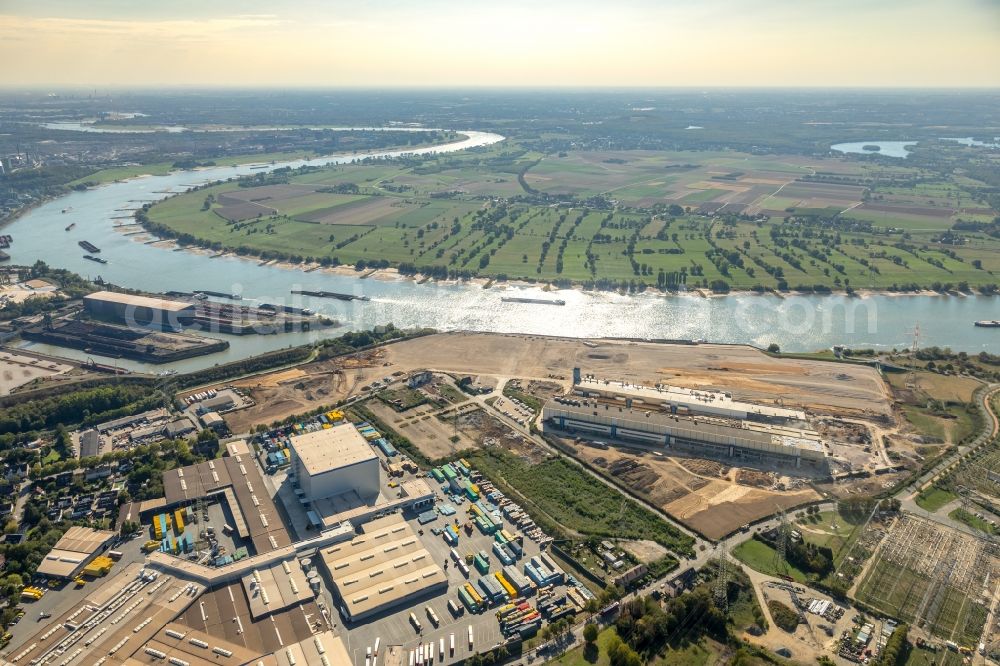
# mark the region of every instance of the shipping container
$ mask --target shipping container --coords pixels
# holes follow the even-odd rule
[[[465,583],[461,589],[465,589],[471,598],[477,605],[482,606],[483,602],[483,598],[470,583]]]
[[[460,587],[458,590],[458,596],[464,606],[468,608],[471,613],[478,613],[482,606],[474,599],[466,587]],[[461,613],[452,613],[456,615],[461,615]]]
[[[494,576],[509,597],[513,598],[518,596],[518,594],[514,587],[508,582],[502,573],[498,571],[494,573]]]

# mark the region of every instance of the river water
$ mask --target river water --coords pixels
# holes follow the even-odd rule
[[[241,294],[247,303],[264,302],[307,307],[337,319],[344,327],[299,334],[256,336],[224,336],[232,345],[226,352],[153,368],[187,371],[309,341],[320,336],[392,323],[399,327],[429,326],[442,330],[470,330],[587,337],[604,336],[667,339],[703,339],[713,342],[748,343],[765,346],[773,342],[786,351],[811,351],[841,344],[857,347],[902,348],[912,345],[914,328],[920,327],[920,346],[940,345],[970,352],[1000,352],[1000,329],[975,328],[973,320],[1000,319],[1000,298],[976,296],[787,296],[741,294],[708,298],[690,294],[667,296],[659,294],[626,295],[568,290],[546,293],[535,287],[496,286],[486,290],[480,284],[418,283],[404,279],[360,279],[354,275],[260,264],[257,260],[212,256],[156,245],[146,245],[113,229],[113,218],[130,214],[126,210],[202,183],[261,171],[242,166],[175,172],[165,176],[136,178],[70,194],[28,212],[3,230],[13,236],[11,263],[31,264],[40,259],[51,265],[125,286],[153,292],[207,290]],[[464,131],[468,140],[406,153],[443,152],[496,143],[504,138],[494,134]],[[368,296],[370,301],[343,301],[292,296],[291,289],[325,290]],[[348,162],[365,156],[396,155],[396,151],[284,162],[267,168]],[[565,306],[502,302],[505,294],[565,300]],[[79,240],[88,240],[102,249],[105,266],[84,259]],[[32,343],[29,348],[66,357],[87,358],[85,353]],[[145,364],[118,360],[119,366],[150,370]]]

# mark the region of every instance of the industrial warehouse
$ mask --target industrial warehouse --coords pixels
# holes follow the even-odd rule
[[[585,606],[588,592],[540,552],[550,540],[524,513],[461,459],[428,477],[391,447],[386,451],[373,442],[381,436],[369,423],[326,422],[299,429],[288,441],[292,460],[288,476],[262,475],[253,445],[243,440],[226,441],[224,457],[164,472],[164,498],[123,505],[120,520],[140,521],[152,538],[146,541],[123,539],[100,572],[101,584],[52,611],[52,618],[0,654],[0,664],[170,664],[177,666],[260,663],[284,666],[361,664],[385,649],[378,663],[404,663],[407,651],[421,664],[458,662],[515,634],[534,635],[545,618],[557,618]],[[69,562],[55,549],[49,563],[51,578],[75,576],[88,554]],[[487,608],[535,595],[539,587],[554,589],[534,605],[509,603],[502,620]],[[306,513],[323,516],[305,528],[315,530],[305,538],[295,531]],[[73,529],[57,546],[69,549],[84,538]],[[462,525],[454,505],[470,502],[468,523]],[[107,531],[91,550],[104,549],[118,535]],[[306,487],[320,499],[308,500]],[[402,648],[417,638],[417,648]]]
[[[65,580],[74,578],[85,571],[100,555],[116,536],[115,532],[76,526],[69,528],[57,542],[39,565],[37,573],[52,578]],[[101,575],[102,562],[86,573],[94,576]]]
[[[353,491],[363,499],[374,497],[379,493],[380,470],[377,456],[367,441],[352,424],[343,424],[334,427],[292,437],[291,446],[293,466],[296,479],[309,500],[316,500],[340,495]]]
[[[106,291],[101,291],[84,296],[83,300],[86,311],[92,315],[111,319],[118,323],[152,326],[168,330],[177,330],[194,322],[196,311],[195,304],[186,302]]]
[[[207,499],[223,499],[233,523],[227,523],[241,540],[248,541],[258,553],[271,551],[290,544],[291,540],[278,513],[278,509],[268,493],[263,479],[245,442],[239,439],[226,445],[229,456],[164,472],[165,513],[169,514],[170,510],[186,506],[196,506]]]
[[[762,421],[787,420],[805,421],[805,413],[800,410],[787,409],[783,407],[762,405],[735,400],[729,393],[664,385],[649,386],[597,378],[591,375],[581,376],[579,368],[574,368],[573,373],[574,380],[573,391],[588,397],[628,398],[650,406],[681,414],[692,413],[731,419]]]
[[[826,449],[815,433],[774,425],[745,422],[734,425],[721,420],[683,417],[664,412],[586,400],[553,399],[544,404],[542,418],[546,426],[571,433],[577,432],[609,439],[638,443],[666,451],[698,456],[740,460],[745,464],[771,465],[826,472]]]
[[[351,540],[321,550],[321,560],[342,602],[345,615],[352,621],[358,621],[414,599],[439,592],[447,587],[447,577],[441,567],[420,544],[417,536],[401,516],[392,515],[364,524],[361,535]]]

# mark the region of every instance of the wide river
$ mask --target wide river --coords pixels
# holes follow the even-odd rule
[[[312,333],[259,336],[225,336],[232,344],[226,352],[153,368],[186,371],[312,340],[318,335],[335,335],[348,329],[363,329],[390,322],[399,327],[432,327],[442,330],[468,330],[570,336],[687,339],[766,345],[775,342],[785,351],[811,351],[841,344],[857,347],[904,348],[913,344],[913,330],[919,326],[921,346],[939,345],[969,352],[1000,352],[1000,329],[975,328],[974,320],[1000,319],[1000,298],[932,296],[763,296],[744,294],[707,298],[690,294],[671,296],[648,294],[634,296],[566,290],[548,293],[533,287],[483,287],[479,284],[419,283],[404,279],[366,279],[319,270],[311,272],[232,257],[213,258],[207,254],[144,243],[113,228],[130,209],[198,184],[262,171],[243,166],[175,172],[165,176],[142,177],[69,194],[32,210],[3,229],[14,238],[9,252],[13,264],[33,264],[36,260],[121,285],[153,292],[207,290],[242,294],[246,303],[263,302],[304,306],[337,319],[345,326]],[[492,144],[504,138],[492,133],[462,131],[469,139],[449,145],[406,152],[445,152]],[[289,292],[297,288],[353,293],[371,298],[367,302],[293,297]],[[348,162],[366,156],[395,155],[399,152],[376,152],[278,163],[267,168]],[[564,300],[564,306],[501,302],[504,294]],[[102,265],[84,259],[78,241],[86,239],[98,246],[109,263]],[[85,353],[34,344],[31,349],[74,358],[87,358]],[[119,361],[125,368],[152,369],[144,364]]]

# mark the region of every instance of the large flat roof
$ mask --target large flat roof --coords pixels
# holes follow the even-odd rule
[[[257,553],[268,552],[288,545],[292,542],[252,455],[229,455],[229,456],[163,472],[163,477],[166,505],[173,505],[200,498],[219,492],[226,494],[227,500],[235,500],[235,506],[230,502],[237,523],[243,520],[243,525],[234,525],[241,534],[246,533],[252,541]],[[247,450],[243,448],[228,447],[232,450]]]
[[[347,423],[329,428],[291,437],[292,449],[310,475],[317,475],[370,460],[377,460],[377,456],[365,438],[361,435],[353,424]]]
[[[752,414],[773,418],[805,420],[805,412],[778,406],[764,405],[737,400],[726,392],[703,389],[693,389],[663,384],[652,386],[584,376],[575,387],[581,390],[593,390],[618,394],[660,404],[668,403],[686,407],[696,412],[700,411],[729,412],[735,415]]]
[[[325,527],[331,528],[346,521],[354,521],[362,517],[371,515],[373,511],[391,511],[419,500],[433,498],[436,491],[426,479],[417,477],[399,483],[398,494],[388,497],[382,494],[370,499],[362,498],[353,490],[335,496],[313,500],[312,505],[314,510],[320,517]]]
[[[321,549],[320,554],[349,615],[355,619],[393,605],[447,582],[447,576],[431,554],[423,546],[410,526],[400,515],[394,514],[365,527],[364,533],[352,540]]]
[[[91,300],[137,307],[145,307],[164,311],[179,312],[190,310],[195,310],[195,304],[181,301],[176,301],[159,298],[105,291],[100,291],[85,296],[84,300]]]
[[[71,575],[102,548],[104,544],[116,536],[115,532],[78,526],[73,526],[61,537],[40,564],[37,570],[40,574],[58,577],[67,577]]]
[[[656,411],[630,408],[604,404],[566,405],[551,400],[543,406],[543,418],[562,416],[577,423],[590,423],[605,427],[616,426],[621,434],[623,430],[644,433],[653,433],[660,437],[671,436],[690,441],[739,446],[774,453],[812,458],[823,458],[825,450],[821,441],[807,437],[810,433],[803,431],[801,437],[795,437],[789,428],[771,428],[765,425],[750,427],[739,427],[713,422],[709,419],[680,417]]]

